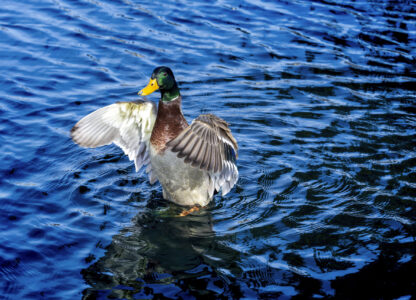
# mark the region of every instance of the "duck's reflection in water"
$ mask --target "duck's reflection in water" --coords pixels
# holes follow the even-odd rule
[[[84,298],[110,297],[123,298],[151,297],[151,295],[162,294],[166,296],[177,297],[183,293],[196,296],[204,293],[222,295],[224,283],[205,261],[207,260],[206,253],[209,249],[214,247],[214,234],[210,210],[201,210],[200,212],[184,217],[178,217],[176,212],[162,215],[154,213],[138,214],[133,220],[133,225],[122,230],[114,236],[111,243],[107,248],[104,256],[81,272],[85,280],[91,287],[83,291]],[[210,292],[205,288],[210,285]]]

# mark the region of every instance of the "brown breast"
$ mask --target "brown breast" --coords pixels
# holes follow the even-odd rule
[[[170,102],[165,103],[161,100],[159,101],[158,110],[156,121],[153,129],[150,141],[153,147],[155,147],[158,152],[164,151],[166,147],[166,143],[175,138],[179,135],[182,130],[189,126],[182,113],[181,108],[181,95],[179,98]]]

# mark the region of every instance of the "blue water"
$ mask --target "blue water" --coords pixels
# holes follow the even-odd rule
[[[389,299],[416,295],[416,148],[416,3],[412,1],[305,1],[230,1],[42,0],[1,0],[0,12],[0,277],[1,299],[53,299],[248,298],[380,298]],[[214,113],[228,121],[240,147],[238,163],[240,178],[234,189],[224,197],[218,195],[209,207],[185,217],[177,217],[180,208],[163,200],[160,186],[149,184],[146,176],[136,173],[132,164],[116,146],[84,150],[71,141],[69,131],[80,118],[96,109],[114,102],[139,99],[136,92],[145,86],[154,67],[165,64],[172,68],[181,88],[184,115],[190,121],[202,113]],[[149,100],[159,100],[156,92]]]

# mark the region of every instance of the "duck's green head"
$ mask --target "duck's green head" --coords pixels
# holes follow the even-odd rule
[[[159,89],[161,93],[161,98],[164,102],[168,102],[176,99],[180,95],[178,87],[173,73],[170,68],[163,66],[154,69],[150,80],[147,86],[141,90],[140,90],[138,94],[144,96],[149,95],[155,91]]]

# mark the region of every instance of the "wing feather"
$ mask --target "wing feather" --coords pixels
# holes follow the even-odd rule
[[[192,134],[192,131],[188,130],[189,127],[183,131],[175,140],[171,141],[171,147],[176,150],[174,151],[176,152],[185,147],[189,140],[188,140]]]
[[[188,157],[193,149],[197,140],[198,137],[193,133],[191,133],[191,134],[187,140],[187,142],[185,146],[180,152],[183,156],[184,157]]]
[[[184,144],[183,148],[180,148],[178,152],[179,152],[178,155],[179,158],[187,157],[194,146],[194,142],[197,137],[191,132],[184,140]],[[179,144],[178,147],[180,146]]]
[[[215,164],[215,149],[212,144],[210,144],[208,149],[207,150],[210,154],[210,158],[208,162],[207,169],[208,171],[212,170]]]
[[[99,109],[82,118],[71,130],[71,137],[73,141],[83,147],[93,148],[113,143],[120,147],[129,158],[134,161],[137,172],[143,165],[149,164],[149,155],[148,151],[149,147],[151,134],[156,118],[156,105],[148,101],[137,101],[135,102],[121,102],[109,105]],[[151,171],[151,168],[145,172],[149,173],[149,178],[151,182],[157,180]]]
[[[204,151],[206,147],[206,142],[203,140],[201,140],[201,145],[196,158],[195,157],[195,162],[196,163],[192,164],[195,168],[196,167],[202,168],[202,166],[205,154],[206,154],[206,151]]]
[[[194,166],[198,165],[198,161],[197,158],[200,152],[201,152],[201,148],[205,147],[204,146],[204,141],[201,139],[197,139],[191,153],[190,152],[189,156],[188,156],[191,163]]]
[[[207,170],[209,169],[209,165],[211,158],[211,152],[212,151],[209,150],[205,151],[204,158],[202,164],[200,166],[201,169]],[[209,143],[207,147],[210,147],[210,145]]]

